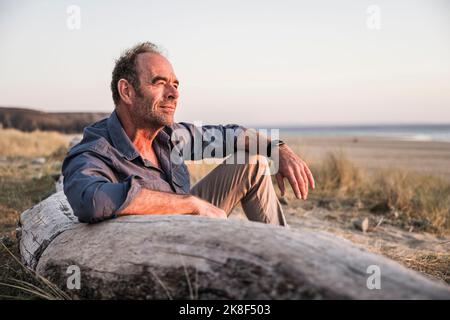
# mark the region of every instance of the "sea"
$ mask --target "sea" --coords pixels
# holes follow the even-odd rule
[[[402,124],[400,125],[367,125],[327,126],[323,125],[317,126],[265,126],[267,127],[259,126],[257,127],[268,129],[280,129],[280,135],[319,136],[342,136],[365,137],[374,137],[410,141],[433,141],[450,142],[450,124],[412,124],[406,125]]]

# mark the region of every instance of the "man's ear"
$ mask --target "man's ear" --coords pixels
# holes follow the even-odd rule
[[[134,96],[134,90],[130,83],[125,79],[120,79],[117,84],[119,94],[121,98],[125,104],[129,105],[133,104]]]

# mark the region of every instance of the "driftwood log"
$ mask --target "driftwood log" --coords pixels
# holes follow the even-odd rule
[[[215,219],[193,216],[127,216],[92,225],[78,223],[63,193],[58,192],[21,215],[19,232],[21,254],[24,263],[57,285],[74,298],[103,299],[115,298],[158,299],[379,299],[450,299],[450,291],[447,285],[429,279],[382,256],[370,253],[346,240],[327,233],[300,229],[295,230],[244,221]],[[80,288],[68,289],[68,267],[76,265],[80,271]],[[367,284],[374,266],[380,270],[380,289],[369,289]]]

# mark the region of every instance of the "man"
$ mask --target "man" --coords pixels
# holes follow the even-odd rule
[[[237,125],[197,126],[187,123],[174,123],[174,116],[179,96],[178,89],[179,83],[170,63],[153,43],[146,42],[137,45],[127,51],[117,60],[112,75],[111,87],[115,108],[110,117],[85,128],[82,141],[70,150],[63,163],[64,191],[75,214],[81,222],[95,222],[124,215],[159,214],[186,214],[206,216],[216,218],[227,218],[234,206],[240,202],[249,220],[285,226],[286,221],[272,184],[270,176],[266,174],[267,164],[266,158],[258,154],[249,154],[250,138],[240,148],[236,142],[241,135],[247,133],[247,129]],[[212,129],[226,136],[231,131],[232,150],[229,155],[235,157],[240,153],[247,154],[248,163],[222,163],[191,188],[187,168],[183,161],[172,161],[176,145],[173,137],[175,132],[182,132],[181,139],[190,145],[198,134],[203,135]],[[314,188],[313,176],[305,163],[285,144],[278,142],[278,146],[269,148],[279,153],[279,168],[276,178],[283,195],[285,191],[283,179],[287,178],[297,198],[307,199],[309,185]],[[183,157],[189,159],[203,158],[203,153],[184,148]],[[258,142],[266,137],[256,133],[253,137]],[[202,141],[200,147],[203,151],[208,145]]]

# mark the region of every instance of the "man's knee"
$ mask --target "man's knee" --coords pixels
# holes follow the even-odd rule
[[[226,162],[229,164],[261,164],[263,165],[268,163],[268,158],[265,156],[258,154],[250,154],[249,152],[245,151],[240,151],[233,154],[228,158]]]
[[[224,162],[227,164],[243,165],[252,167],[256,165],[258,167],[266,167],[269,165],[268,160],[268,158],[262,155],[258,154],[251,154],[247,152],[238,152],[233,154]]]
[[[268,158],[262,155],[258,154],[250,154],[247,152],[245,152],[245,160],[242,160],[243,154],[238,155],[238,160],[237,158],[236,164],[244,167],[244,170],[250,172],[249,176],[253,178],[252,180],[258,180],[261,176],[265,176],[270,177],[270,170],[269,165]]]
[[[252,164],[268,165],[268,159],[267,157],[260,154],[251,154],[253,155],[249,155],[249,163]]]

